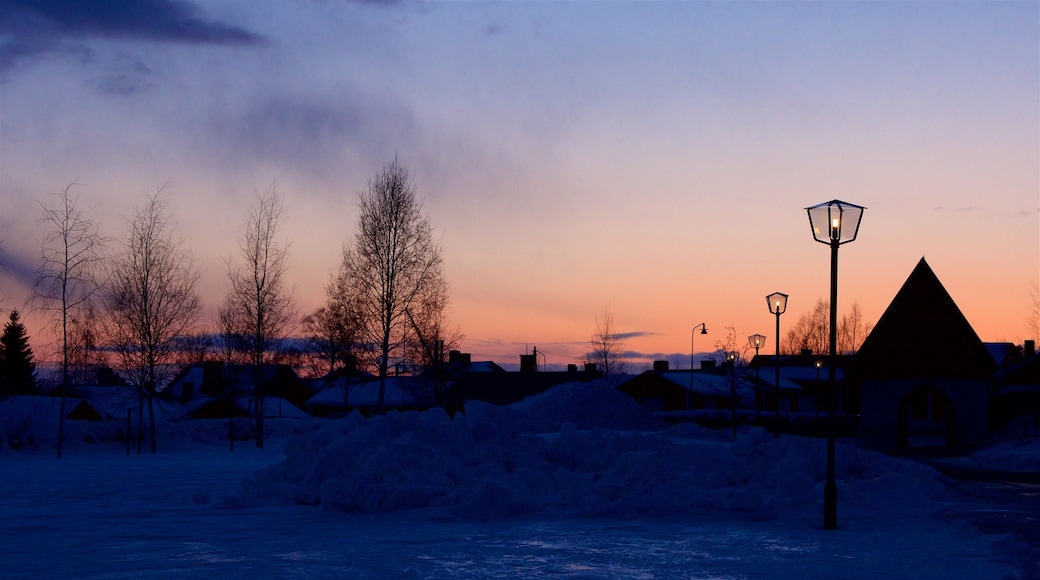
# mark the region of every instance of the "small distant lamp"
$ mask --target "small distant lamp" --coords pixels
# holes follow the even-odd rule
[[[766,338],[764,335],[758,334],[757,333],[748,337],[750,346],[755,350],[755,354],[756,362],[755,366],[756,376],[756,388],[758,388],[758,383],[760,378],[759,373],[760,363],[757,359],[760,349],[764,346]],[[756,405],[756,420],[761,409],[761,404]]]
[[[739,354],[734,351],[729,351],[726,356],[726,360],[730,368],[731,380],[731,416],[732,432],[735,437],[737,433],[736,410],[737,403],[735,388],[735,367]]]

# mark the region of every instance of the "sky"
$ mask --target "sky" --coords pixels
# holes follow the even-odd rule
[[[839,312],[858,302],[867,321],[876,321],[920,258],[925,257],[983,341],[1022,341],[1027,335],[1031,288],[1040,283],[1040,2],[767,2],[243,2],[2,0],[0,12],[0,308],[23,308],[40,256],[42,207],[70,184],[109,236],[121,238],[132,210],[161,187],[199,269],[206,326],[226,292],[227,267],[256,193],[276,185],[289,207],[283,231],[300,315],[319,307],[329,276],[356,227],[356,194],[394,156],[411,169],[427,214],[443,244],[445,273],[453,291],[449,318],[464,336],[459,348],[477,359],[513,363],[535,346],[551,369],[582,362],[598,316],[609,309],[637,368],[657,359],[688,361],[692,327],[705,322],[710,334],[695,336],[695,351],[713,351],[730,326],[739,337],[764,333],[772,353],[775,321],[763,298],[776,290],[791,295],[781,332],[829,294],[829,250],[812,239],[805,207],[837,198],[866,207],[858,239],[839,250]],[[41,322],[30,313],[24,318],[31,335]]]

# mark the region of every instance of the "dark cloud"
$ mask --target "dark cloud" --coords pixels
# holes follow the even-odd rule
[[[137,93],[147,91],[155,86],[153,70],[137,57],[124,57],[109,72],[91,81],[90,86],[102,92],[120,96],[127,96]]]
[[[82,43],[85,39],[96,38],[136,40],[150,42],[239,46],[263,44],[263,37],[246,29],[207,20],[194,4],[180,0],[0,0],[0,70],[5,70],[22,61],[47,53],[66,53],[86,50]]]
[[[344,158],[360,152],[382,158],[400,148],[401,144],[416,143],[418,131],[412,111],[390,99],[383,99],[353,91],[346,91],[335,97],[270,96],[260,99],[227,115],[217,111],[207,122],[208,131],[197,146],[211,150],[222,163],[236,160],[241,163],[262,163],[283,170],[302,170],[314,177],[342,176]]]
[[[14,281],[13,286],[26,290],[32,288],[38,271],[38,257],[33,255],[23,254],[16,251],[7,251],[7,248],[0,248],[0,276],[4,276]]]
[[[655,332],[643,331],[633,331],[631,332],[618,333],[614,334],[614,338],[621,340],[625,340],[637,338],[660,336],[660,334]]]

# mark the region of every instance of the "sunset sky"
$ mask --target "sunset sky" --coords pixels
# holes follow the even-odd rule
[[[357,192],[394,155],[412,170],[426,211],[443,243],[446,275],[452,287],[451,319],[465,336],[461,348],[477,359],[513,363],[535,345],[551,368],[582,362],[598,314],[608,305],[636,360],[688,360],[692,326],[705,322],[710,335],[697,335],[697,351],[712,351],[731,325],[741,337],[760,332],[774,351],[774,322],[763,297],[777,290],[791,295],[783,331],[829,292],[829,251],[812,239],[805,207],[836,198],[867,206],[858,240],[840,249],[839,311],[856,301],[874,322],[923,255],[983,340],[1021,342],[1026,336],[1031,286],[1040,283],[1040,3],[1036,2],[307,2],[59,1],[0,1],[0,241],[0,308],[22,308],[40,259],[40,207],[70,183],[109,236],[122,237],[132,207],[164,185],[180,231],[201,269],[206,325],[225,294],[226,269],[256,191],[277,183],[289,207],[285,229],[301,316],[319,306],[342,245],[355,231]],[[38,316],[25,315],[30,334],[39,332]]]

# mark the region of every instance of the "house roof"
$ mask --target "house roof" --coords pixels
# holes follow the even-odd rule
[[[317,393],[306,402],[309,407],[363,408],[378,406],[378,391],[380,384],[377,378],[369,377],[347,381],[343,376],[329,382]],[[383,403],[386,407],[407,408],[420,408],[429,405],[433,383],[420,377],[406,376],[387,377]],[[346,400],[344,402],[344,388],[348,389]]]
[[[997,366],[989,352],[926,261],[922,258],[884,312],[854,358],[855,374],[861,379],[920,378],[945,378],[978,379],[991,377]]]

